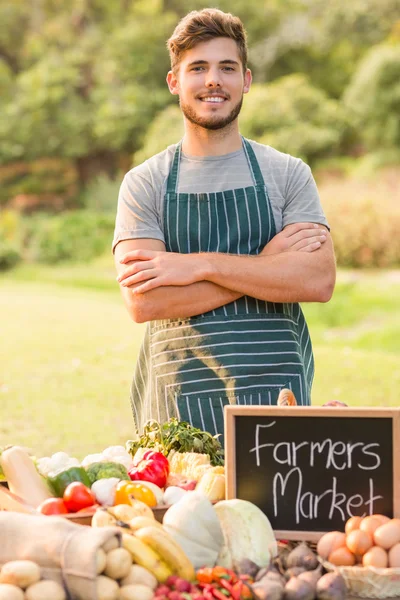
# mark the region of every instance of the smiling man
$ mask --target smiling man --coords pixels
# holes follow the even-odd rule
[[[178,25],[168,42],[172,68],[166,79],[171,94],[178,96],[185,127],[184,139],[126,173],[120,190],[113,247],[122,294],[129,313],[136,322],[148,322],[132,385],[131,400],[136,427],[140,433],[146,420],[155,419],[161,422],[175,416],[205,430],[223,435],[223,408],[226,403],[275,405],[281,388],[289,388],[294,392],[298,404],[310,405],[314,363],[309,333],[299,302],[326,302],[331,298],[335,281],[335,259],[327,221],[322,210],[317,189],[309,167],[299,159],[241,137],[238,120],[244,95],[250,91],[252,77],[247,65],[247,47],[245,30],[239,18],[215,9],[190,12]]]

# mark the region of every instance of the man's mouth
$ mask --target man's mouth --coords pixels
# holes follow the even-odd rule
[[[203,102],[218,103],[222,103],[226,101],[227,99],[226,97],[222,96],[206,96],[198,98]]]

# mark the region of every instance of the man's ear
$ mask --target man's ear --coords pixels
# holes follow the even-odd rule
[[[244,76],[244,84],[243,93],[248,93],[250,89],[252,81],[252,74],[250,69],[247,69]]]
[[[178,95],[179,93],[179,85],[178,80],[174,73],[170,70],[167,75],[166,79],[170,93],[174,95]]]

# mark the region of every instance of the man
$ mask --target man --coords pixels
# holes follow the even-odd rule
[[[307,326],[298,302],[326,302],[331,298],[335,280],[335,263],[332,243],[310,168],[300,160],[244,138],[239,133],[238,119],[244,94],[250,91],[251,73],[247,66],[246,36],[240,19],[215,9],[190,12],[178,25],[168,43],[171,60],[167,81],[171,94],[178,95],[186,129],[183,140],[131,170],[125,177],[120,191],[113,247],[124,301],[134,321],[148,324],[133,380],[131,399],[136,426],[140,432],[148,418],[163,422],[173,415],[213,434],[223,434],[223,408],[225,404],[275,404],[281,388],[292,389],[300,405],[309,405],[313,373],[313,356]]]

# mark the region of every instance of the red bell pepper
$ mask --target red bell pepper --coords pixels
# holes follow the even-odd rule
[[[162,464],[167,472],[167,477],[170,471],[170,465],[168,460],[166,456],[160,452],[149,450],[147,450],[143,455],[143,459],[150,460],[156,460]]]
[[[153,483],[162,489],[165,485],[167,480],[169,469],[169,463],[162,453],[152,452],[153,456],[145,457],[130,469],[129,474],[130,479],[134,481],[147,481]],[[165,461],[167,461],[168,466],[166,466]],[[162,459],[158,456],[161,455]]]

